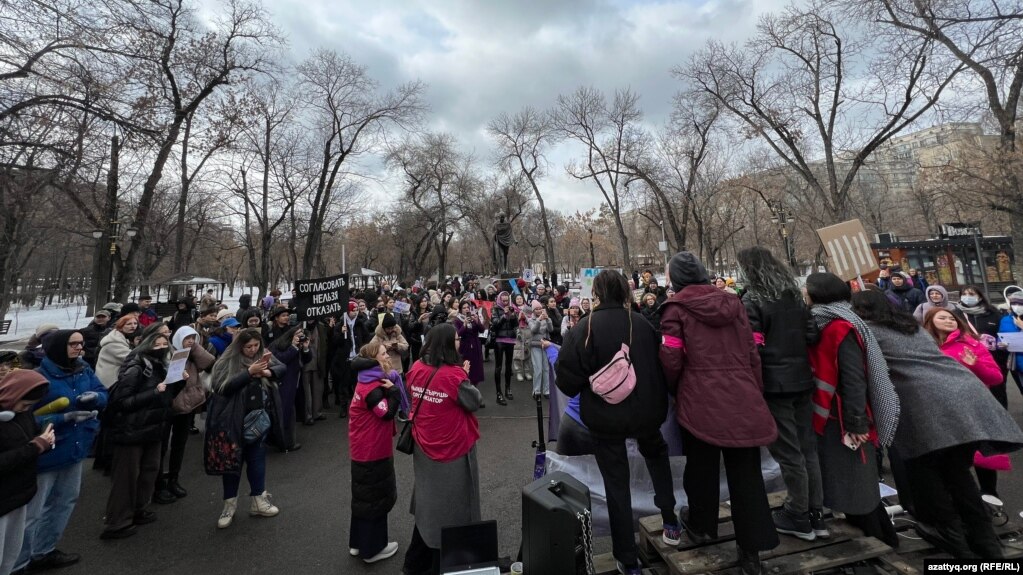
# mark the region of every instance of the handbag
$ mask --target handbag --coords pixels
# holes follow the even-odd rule
[[[397,451],[407,454],[413,454],[414,440],[412,433],[413,424],[415,416],[406,421],[400,433],[397,441],[395,447]],[[440,366],[437,366],[427,382],[416,406],[415,413],[418,413],[418,408],[427,392],[429,386],[432,380],[439,370]]]
[[[271,426],[271,421],[266,409],[256,409],[245,414],[243,426],[243,439],[246,444],[253,444],[258,442],[267,432]]]
[[[620,348],[606,365],[589,377],[591,390],[609,404],[618,404],[625,400],[635,388],[637,380],[630,354],[630,346],[632,342],[632,312],[628,310],[629,320],[629,344],[623,342]],[[584,346],[588,345],[592,322],[592,316],[587,325],[587,334]]]

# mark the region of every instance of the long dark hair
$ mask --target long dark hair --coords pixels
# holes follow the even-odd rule
[[[276,337],[273,342],[271,342],[269,346],[274,351],[282,352],[287,350],[292,345],[292,341],[296,332],[303,328],[299,325],[291,328],[282,334]]]
[[[884,293],[878,290],[868,289],[857,293],[852,296],[852,310],[865,321],[908,335],[916,334],[921,326],[911,314],[893,305]]]
[[[421,354],[421,360],[424,364],[436,367],[443,365],[462,365],[462,359],[456,347],[456,329],[449,323],[441,323],[428,330]]]
[[[991,304],[986,293],[985,293],[983,289],[975,285],[966,285],[961,288],[960,293],[960,306],[964,307],[961,301],[963,294],[968,290],[974,292],[979,298],[979,305],[984,309],[989,312],[1001,313],[995,306]]]
[[[934,324],[934,319],[937,314],[942,312],[949,313],[956,322],[959,333],[958,340],[961,341],[968,339],[973,340],[972,327],[963,320],[959,315],[945,308],[939,307],[934,307],[925,314],[925,320],[922,327],[932,335],[939,346],[943,345],[945,341],[938,329]]]
[[[623,307],[626,301],[631,301],[627,279],[619,272],[615,270],[602,270],[594,279],[592,289],[594,295],[600,299],[601,307]]]
[[[799,288],[789,267],[783,263],[768,250],[762,247],[755,246],[739,251],[736,255],[736,260],[739,266],[739,271],[747,292],[752,298],[772,301],[781,299],[785,295],[796,297],[799,293]]]

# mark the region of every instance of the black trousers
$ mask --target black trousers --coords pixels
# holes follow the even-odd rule
[[[718,534],[719,497],[720,489],[720,463],[723,456],[732,510],[732,519],[735,529],[737,544],[747,552],[770,550],[777,546],[779,541],[772,518],[762,474],[760,451],[758,447],[726,448],[711,445],[695,437],[682,426],[683,449],[687,458],[683,481],[689,504],[688,526],[699,533],[716,538]]]
[[[170,423],[165,429],[161,445],[160,472],[164,471],[166,462],[168,475],[176,479],[181,471],[187,442],[192,424],[192,414],[177,414],[170,419]]]
[[[614,557],[626,567],[638,565],[630,485],[630,469],[624,437],[611,438],[593,436],[594,453],[604,484],[611,530]],[[665,524],[678,525],[678,520],[674,512],[675,502],[667,445],[658,428],[648,435],[636,438],[639,450],[643,456],[651,477],[655,493],[654,500],[662,515],[662,520]]]
[[[440,550],[431,548],[427,546],[420,533],[416,525],[414,529],[409,547],[406,553],[402,571],[404,575],[436,575],[440,573]]]
[[[933,527],[954,545],[948,551],[958,558],[999,559],[1003,557],[1003,551],[993,527],[990,513],[981,499],[981,494],[971,472],[976,444],[966,444],[937,451],[904,461],[910,485],[914,495],[915,517],[922,522]]]
[[[514,344],[497,342],[494,344],[495,358],[495,383],[499,394],[503,392],[501,387],[502,369],[503,368],[505,389],[510,387],[513,374],[513,369],[512,367]]]
[[[563,412],[560,419],[559,432],[557,439],[557,452],[562,455],[571,456],[587,455],[595,453],[594,441],[588,429]]]
[[[360,518],[352,517],[350,523],[349,548],[359,549],[359,557],[363,559],[372,558],[386,547],[388,543],[388,528],[387,515],[373,518]]]

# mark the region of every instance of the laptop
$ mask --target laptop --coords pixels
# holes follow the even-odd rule
[[[496,520],[491,520],[442,528],[440,570],[442,575],[502,575],[499,567],[497,525]]]

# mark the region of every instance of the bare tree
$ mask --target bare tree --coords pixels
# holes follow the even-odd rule
[[[613,219],[621,248],[623,265],[629,266],[631,262],[628,236],[621,216],[625,208],[624,186],[630,177],[625,162],[642,137],[642,131],[638,125],[642,118],[638,103],[639,96],[628,89],[617,90],[611,102],[595,88],[581,87],[568,96],[562,95],[557,98],[556,124],[562,135],[583,145],[585,149],[585,159],[567,166],[568,173],[579,180],[592,179],[602,194]]]
[[[932,40],[876,46],[869,43],[877,38],[869,36],[820,0],[814,0],[805,6],[791,6],[781,13],[762,17],[756,35],[741,48],[711,41],[684,66],[675,69],[676,76],[688,83],[690,89],[718,100],[725,109],[744,124],[747,135],[764,143],[791,169],[806,181],[816,201],[825,205],[827,224],[850,217],[850,193],[856,174],[873,151],[932,108],[947,85],[961,68],[935,70],[931,63],[934,46]],[[868,45],[879,54],[872,59]]]
[[[983,2],[925,2],[921,0],[870,0],[854,5],[858,11],[879,24],[901,31],[908,37],[940,46],[939,64],[949,67],[968,69],[969,74],[982,85],[983,90],[974,90],[971,85],[963,98],[978,94],[997,127],[999,138],[999,156],[987,165],[996,180],[992,185],[978,185],[989,207],[1008,214],[1013,238],[1017,244],[1023,242],[1023,186],[1020,181],[1017,126],[1023,89],[1023,3],[1018,0]],[[1012,269],[1017,279],[1023,277],[1023,262],[1018,257]],[[974,172],[979,183],[991,179],[986,170],[979,169]]]
[[[406,129],[416,126],[425,108],[422,102],[423,84],[416,82],[407,83],[390,92],[380,92],[377,82],[368,76],[366,67],[356,63],[349,56],[328,50],[319,50],[299,66],[297,93],[309,109],[311,126],[317,139],[318,181],[312,197],[308,232],[302,259],[302,273],[308,276],[313,271],[322,239],[324,222],[339,185],[350,173],[352,161],[360,155],[374,148],[388,129],[395,127]]]
[[[487,128],[490,135],[496,140],[502,164],[518,170],[524,175],[530,186],[537,201],[545,239],[544,250],[546,267],[552,275],[552,283],[557,284],[557,278],[555,246],[547,209],[537,181],[545,175],[547,164],[545,154],[550,147],[558,142],[559,134],[553,114],[536,110],[530,107],[525,107],[513,117],[503,113],[489,123]]]

